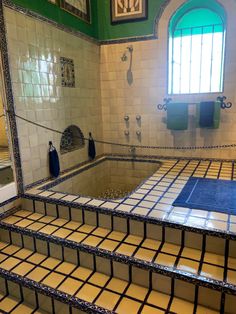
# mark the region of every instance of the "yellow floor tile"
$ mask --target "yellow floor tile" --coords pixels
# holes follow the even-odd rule
[[[139,300],[141,301],[145,301],[144,300],[148,292],[148,289],[137,285],[135,284],[130,284],[130,285],[127,291],[126,290],[126,295]]]
[[[2,253],[9,254],[7,255],[12,255],[18,251],[19,249],[19,247],[14,245],[10,245],[8,246],[2,250]]]
[[[204,256],[204,262],[206,262],[217,265],[222,266],[224,266],[225,258],[224,256],[211,253],[206,252]]]
[[[42,218],[43,216],[43,215],[38,213],[34,213],[30,215],[26,218],[33,220],[38,220]]]
[[[156,253],[155,251],[149,250],[142,248],[140,248],[137,252],[134,257],[143,260],[150,262],[152,261]]]
[[[170,300],[170,296],[156,291],[151,291],[150,295],[149,296],[147,302],[150,304],[154,304],[152,305],[158,306],[165,309],[167,308]]]
[[[71,221],[67,223],[64,227],[70,229],[75,230],[81,226],[81,223],[75,221]]]
[[[44,227],[45,225],[45,224],[40,222],[36,222],[34,223],[29,226],[26,227],[31,230],[37,231]]]
[[[195,260],[200,261],[202,252],[199,250],[188,248],[185,247],[182,252],[181,256],[183,257],[190,258]]]
[[[89,280],[89,282],[99,286],[104,287],[108,280],[109,280],[109,276],[106,275],[101,273],[95,272]]]
[[[87,278],[91,275],[92,271],[91,269],[86,268],[82,267],[78,267],[72,274],[71,276],[79,279],[84,281],[88,279]]]
[[[4,223],[13,224],[14,224],[22,219],[22,218],[14,216],[10,216],[2,220]]]
[[[227,275],[227,282],[232,284],[236,285],[236,271],[232,271],[228,270]]]
[[[99,248],[107,250],[113,252],[119,244],[119,242],[111,240],[104,240],[99,246]]]
[[[132,244],[137,246],[142,242],[143,238],[137,236],[131,235],[130,235],[123,241],[129,244]]]
[[[20,250],[14,254],[14,256],[19,258],[21,259],[25,259],[31,255],[32,253],[32,251],[23,248],[23,249]]]
[[[159,309],[157,309],[147,305],[145,305],[141,313],[142,314],[165,314],[165,312]]]
[[[155,263],[156,263],[166,266],[173,267],[176,260],[176,257],[174,256],[169,255],[165,254],[159,253],[155,261]]]
[[[42,264],[41,262],[41,266],[45,267],[52,270],[53,269],[59,264],[60,264],[61,261],[57,259],[50,257],[48,257]]]
[[[20,210],[16,212],[15,215],[22,217],[26,217],[32,214],[33,214],[33,212],[24,210]]]
[[[69,230],[64,228],[60,228],[52,234],[54,235],[52,236],[56,236],[62,238],[66,238],[70,233],[71,235],[71,230]]]
[[[81,281],[70,278],[67,278],[58,288],[58,290],[62,291],[70,295],[74,295],[81,286],[82,286],[83,282]]]
[[[176,255],[178,255],[180,250],[180,246],[174,245],[175,244],[165,243],[162,248],[161,251],[165,253],[169,253],[170,254],[178,256]]]
[[[17,308],[10,313],[14,314],[29,314],[34,313],[34,308],[32,306],[23,304],[19,304],[21,305],[17,306]]]
[[[141,303],[134,301],[125,297],[123,297],[119,305],[116,310],[116,313],[121,314],[137,314],[139,309],[140,309],[141,305]],[[128,313],[127,311],[128,309]]]
[[[95,228],[95,226],[86,225],[82,225],[78,230],[80,232],[88,233],[88,234],[92,232]]]
[[[62,263],[56,268],[56,272],[57,271],[63,274],[67,275],[71,273],[76,267],[76,265],[68,262],[64,262]]]
[[[179,313],[180,308],[181,310],[181,314],[186,314],[193,313],[194,305],[194,304],[180,299],[174,298],[171,304],[170,310],[176,313]]]
[[[101,289],[89,284],[85,284],[75,296],[81,299],[89,302],[93,302],[94,300],[97,296],[101,290]]]
[[[39,221],[43,223],[47,223],[46,224],[51,222],[57,218],[53,216],[45,216],[43,217],[39,220]]]
[[[202,270],[201,273],[202,276],[209,277],[218,280],[223,280],[223,275],[224,271],[223,268],[218,267],[209,265],[207,264],[203,264]]]
[[[35,266],[31,264],[26,262],[22,262],[22,263],[15,267],[12,271],[13,272],[19,275],[23,276],[33,269]]]
[[[127,286],[128,284],[128,282],[115,278],[112,278],[106,287],[106,288],[119,293],[122,294]]]
[[[58,227],[50,225],[48,225],[44,227],[39,231],[46,234],[51,234],[57,230],[58,228]]]
[[[45,259],[45,255],[43,255],[39,253],[36,253],[34,254],[27,259],[27,261],[28,261],[37,265],[38,265]]]
[[[144,239],[146,240],[142,243],[142,247],[148,248],[156,251],[159,249],[161,242],[161,241],[154,240],[150,239]]]
[[[18,301],[14,298],[10,297],[6,297],[8,298],[4,298],[1,302],[0,300],[0,309],[8,313],[10,313],[10,312],[18,303]]]
[[[133,256],[132,255],[136,248],[135,246],[127,244],[121,244],[117,250],[116,251],[117,253],[122,254],[129,256]]]
[[[75,232],[66,238],[68,239],[66,240],[70,240],[73,241],[77,243],[80,243],[87,235],[82,233],[76,232]]]
[[[60,218],[58,218],[54,220],[50,223],[56,226],[60,227],[64,225],[68,222],[68,220]]]
[[[97,305],[112,311],[114,308],[120,297],[120,296],[114,293],[106,291],[104,291],[99,297],[95,303]]]
[[[114,232],[110,232],[112,233],[106,238],[118,241],[122,241],[126,235],[127,234],[116,231],[112,231]]]
[[[2,268],[6,270],[10,270],[18,264],[20,263],[20,260],[13,257],[9,257],[9,258],[1,263],[0,264],[0,268]]]
[[[189,272],[194,273],[196,274],[198,271],[199,266],[199,262],[197,262],[183,258],[180,258],[180,259],[177,266],[178,269]]]
[[[41,281],[48,273],[49,275],[49,270],[47,270],[41,267],[38,267],[35,269],[27,275],[27,278],[31,279],[38,282],[39,281]]]
[[[91,246],[96,247],[102,240],[101,238],[94,236],[89,236],[81,243]]]
[[[28,226],[34,222],[32,220],[24,219],[14,224],[17,226],[24,228]]]
[[[110,231],[110,230],[103,228],[101,228],[99,227],[95,229],[92,233],[94,235],[102,237],[106,237],[106,236]]]
[[[49,274],[45,279],[44,279],[42,283],[49,286],[53,288],[56,288],[65,278],[66,277],[60,274],[54,273]]]

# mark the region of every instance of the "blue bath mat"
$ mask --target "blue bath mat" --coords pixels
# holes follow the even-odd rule
[[[199,209],[215,211],[230,214],[236,214],[236,181],[232,181],[213,179],[207,179],[203,178],[191,177],[188,181],[180,194],[174,202],[173,206],[192,208]]]

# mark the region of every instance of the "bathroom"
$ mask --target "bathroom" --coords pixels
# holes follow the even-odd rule
[[[236,302],[236,218],[234,191],[236,148],[236,111],[235,107],[236,39],[236,0],[53,0],[52,0],[3,0],[0,4],[0,47],[1,51],[0,114],[0,274],[0,296],[0,311],[7,313],[178,313],[235,314]],[[203,204],[187,190],[202,180],[208,180],[199,189]],[[205,120],[207,103],[213,111],[211,125],[202,125],[201,119]],[[28,256],[32,252],[41,256],[34,259]],[[189,195],[193,196],[191,206],[188,202]],[[23,255],[14,253],[17,247]],[[1,172],[2,164],[8,172]],[[66,269],[58,269],[66,262]],[[220,195],[214,203],[215,194]],[[1,161],[2,153],[6,159]]]

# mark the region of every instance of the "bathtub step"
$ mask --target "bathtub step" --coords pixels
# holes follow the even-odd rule
[[[145,238],[131,233],[126,233],[102,227],[91,225],[76,221],[45,215],[24,210],[20,210],[3,219],[0,224],[3,228],[12,230],[51,242],[58,243],[63,246],[88,252],[92,254],[97,255],[143,268],[172,277],[176,277],[186,281],[197,283],[198,285],[210,287],[216,290],[236,295],[236,274],[235,241],[231,241],[221,242],[222,239],[213,238],[195,234],[180,231],[180,244],[173,243],[175,234],[172,229],[164,230],[159,226],[151,225],[147,227]],[[224,245],[226,247],[222,250],[227,254],[220,254],[212,253],[213,241],[215,241],[214,245],[221,244],[220,251]],[[195,242],[198,241],[199,248],[194,248]]]
[[[6,242],[0,242],[0,272],[1,280],[7,279],[16,281],[22,288],[26,286],[31,289],[35,289],[39,295],[47,293],[47,297],[52,297],[53,303],[55,298],[60,300],[65,303],[69,302],[71,306],[60,307],[53,305],[53,309],[50,313],[61,313],[65,314],[74,313],[80,313],[71,308],[78,307],[87,312],[96,313],[103,313],[105,308],[107,313],[114,313],[127,314],[127,309],[129,309],[128,313],[133,314],[139,313],[143,314],[174,313],[188,314],[192,313],[203,314],[207,313],[212,314],[220,313],[220,310],[215,310],[201,306],[198,302],[198,298],[204,300],[203,295],[197,293],[193,296],[194,300],[189,302],[176,296],[171,288],[172,293],[161,293],[160,291],[143,286],[133,281],[128,281],[115,276],[109,275],[93,269],[89,268],[89,262],[87,267],[79,265],[79,261],[73,263],[68,261],[40,253],[34,250]],[[17,238],[19,235],[12,233],[10,239],[17,242]],[[6,238],[5,231],[1,231],[2,238]],[[29,313],[43,313],[38,310],[35,312],[29,311]],[[183,290],[178,293],[188,293],[187,290]],[[27,242],[26,237],[23,242]],[[29,298],[32,302],[30,293]],[[50,252],[54,252],[51,248]],[[218,302],[215,298],[214,302]],[[229,309],[231,308],[226,304]]]

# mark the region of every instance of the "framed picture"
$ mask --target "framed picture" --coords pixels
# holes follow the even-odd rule
[[[139,20],[143,20],[147,19],[148,15],[148,0],[110,0],[111,16],[111,23],[114,24],[130,22],[133,22]]]
[[[71,88],[75,87],[75,78],[74,61],[71,59],[69,59],[64,57],[60,57],[61,71],[61,78],[62,86],[65,87],[71,87]]]
[[[60,0],[60,4],[61,8],[70,13],[89,23],[91,23],[90,4],[90,0]]]
[[[53,4],[58,4],[58,0],[49,0],[47,1]]]

